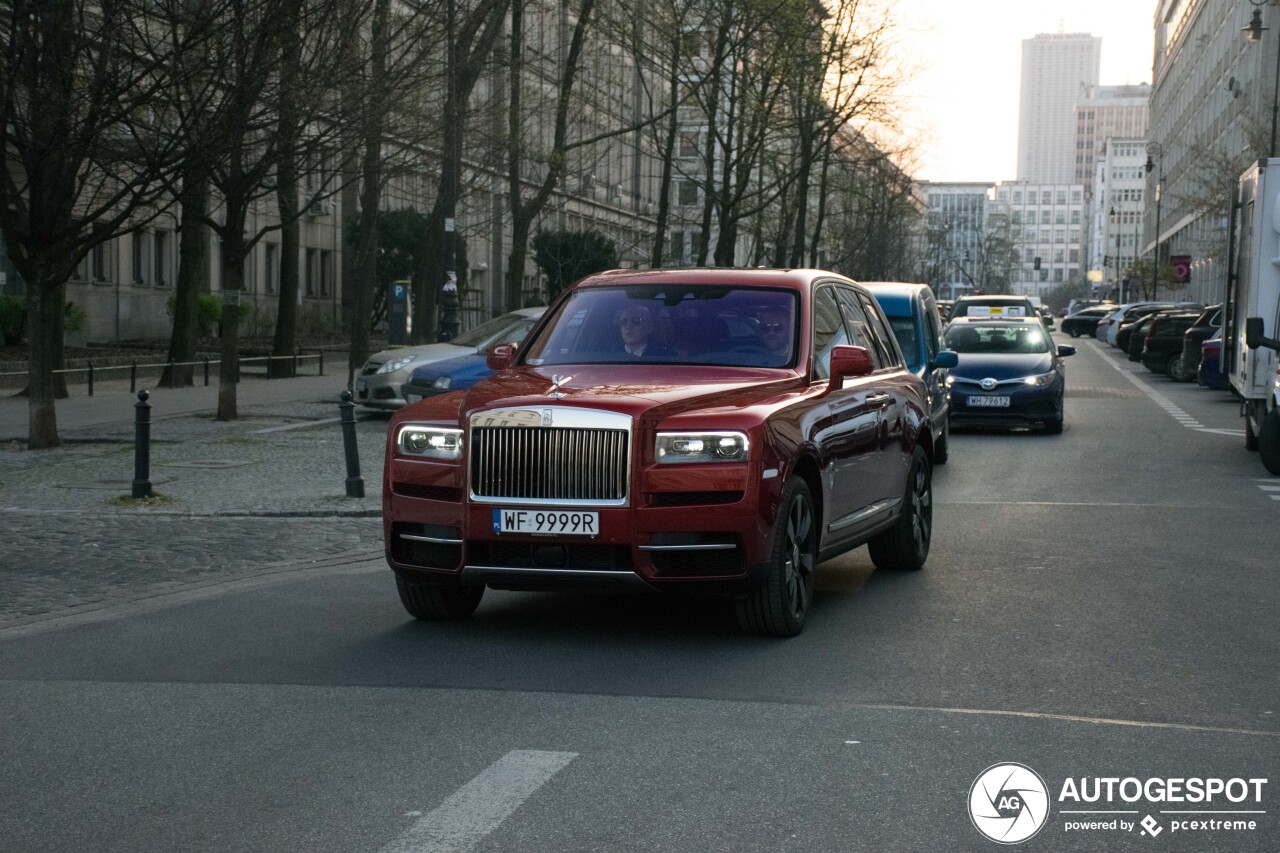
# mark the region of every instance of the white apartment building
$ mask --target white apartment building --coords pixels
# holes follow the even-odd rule
[[[928,212],[925,261],[927,266],[929,282],[943,299],[983,287],[981,258],[987,226],[989,193],[993,185],[987,182],[968,182],[946,183],[921,182],[921,189],[927,200]]]
[[[1128,283],[1124,278],[1141,254],[1141,236],[1143,231],[1146,184],[1146,140],[1141,138],[1112,137],[1107,140],[1095,166],[1092,203],[1092,238],[1090,242],[1090,270],[1097,275],[1100,294],[1112,294],[1119,300],[1128,296]]]
[[[1017,181],[998,184],[994,191],[994,204],[1007,209],[1015,248],[1019,254],[1020,264],[1012,273],[1012,292],[1044,297],[1050,289],[1081,277],[1088,263],[1085,254],[1087,232],[1085,190],[1084,184],[1052,184]]]
[[[1019,181],[1038,184],[1067,185],[1077,180],[1076,161],[1076,106],[1084,91],[1098,83],[1100,70],[1101,39],[1085,33],[1040,34],[1022,41],[1022,54],[1017,177]]]
[[[1090,86],[1078,101],[1076,108],[1075,182],[1090,184],[1094,177],[1094,161],[1103,154],[1107,140],[1113,137],[1134,138],[1145,138],[1148,128],[1151,87],[1147,84],[1112,86]]]

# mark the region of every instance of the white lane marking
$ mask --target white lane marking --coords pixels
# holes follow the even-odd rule
[[[1261,490],[1269,492],[1274,491],[1280,491],[1280,485],[1258,485]]]
[[[576,757],[578,753],[529,750],[516,750],[508,753],[452,794],[438,807],[424,816],[399,837],[383,848],[381,853],[461,853],[472,848],[507,818],[535,792]]]

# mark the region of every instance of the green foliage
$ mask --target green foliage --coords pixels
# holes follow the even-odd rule
[[[1136,288],[1128,295],[1135,299],[1154,299],[1159,292],[1169,292],[1183,289],[1186,285],[1180,281],[1171,263],[1162,260],[1155,272],[1155,282],[1153,287],[1153,261],[1148,258],[1141,258],[1131,265],[1125,273],[1126,278],[1136,279]]]
[[[26,312],[26,302],[24,296],[10,295],[0,295],[0,342],[6,345],[12,346],[20,344],[25,334]]]
[[[539,232],[532,241],[535,261],[547,277],[547,301],[554,300],[560,291],[584,276],[617,267],[619,263],[619,255],[615,244],[604,235],[594,230]]]
[[[68,301],[64,308],[64,331],[71,332],[79,331],[83,328],[87,318],[85,309],[72,301]]]
[[[197,295],[197,322],[198,334],[202,337],[207,337],[211,335],[215,324],[220,324],[224,305],[220,295],[202,293]],[[246,301],[241,301],[239,308],[239,318],[241,323],[253,313],[253,303]],[[171,319],[175,316],[176,296],[170,295],[166,302],[166,308],[168,315]]]

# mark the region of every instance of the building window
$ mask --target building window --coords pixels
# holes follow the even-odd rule
[[[321,250],[319,253],[319,290],[321,296],[328,296],[330,288],[330,277],[332,252],[327,250]]]
[[[682,263],[685,259],[685,232],[678,230],[673,230],[671,233],[670,254],[673,261]]]
[[[678,203],[682,206],[696,206],[698,203],[698,186],[692,181],[685,180],[678,183]]]
[[[90,279],[94,281],[104,281],[106,268],[106,247],[104,243],[99,243],[90,251]]]
[[[132,280],[136,283],[144,283],[146,279],[145,263],[146,259],[145,252],[145,232],[137,231],[132,234]]]
[[[681,131],[679,135],[678,152],[677,156],[681,158],[693,158],[698,156],[700,152],[700,133],[697,131]]]
[[[305,256],[305,292],[307,296],[316,296],[316,275],[318,267],[317,260],[317,250],[313,249],[307,249]]]
[[[169,248],[168,232],[158,230],[153,233],[153,269],[154,283],[158,286],[164,286],[170,281],[168,252]]]
[[[275,293],[278,279],[278,250],[276,245],[269,243],[265,245],[265,268],[264,272],[265,290],[268,293]]]

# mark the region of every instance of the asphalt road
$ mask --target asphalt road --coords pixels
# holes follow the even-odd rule
[[[445,625],[415,623],[401,610],[390,573],[376,560],[204,584],[0,631],[0,848],[18,851],[755,851],[988,851],[999,849],[970,819],[970,788],[988,766],[1019,761],[1044,779],[1049,811],[1024,850],[1280,850],[1280,638],[1277,634],[1280,486],[1246,450],[1230,395],[1166,381],[1087,341],[1069,364],[1068,419],[1065,434],[967,432],[954,435],[951,462],[935,474],[935,540],[927,569],[911,576],[874,572],[863,549],[822,566],[816,610],[804,635],[786,642],[737,636],[729,609],[712,601],[489,592],[472,621]],[[1067,779],[1267,779],[1248,800],[1071,802],[1060,797]],[[1176,822],[1254,821],[1254,829],[1198,829]],[[1075,829],[1080,820],[1117,828]]]

